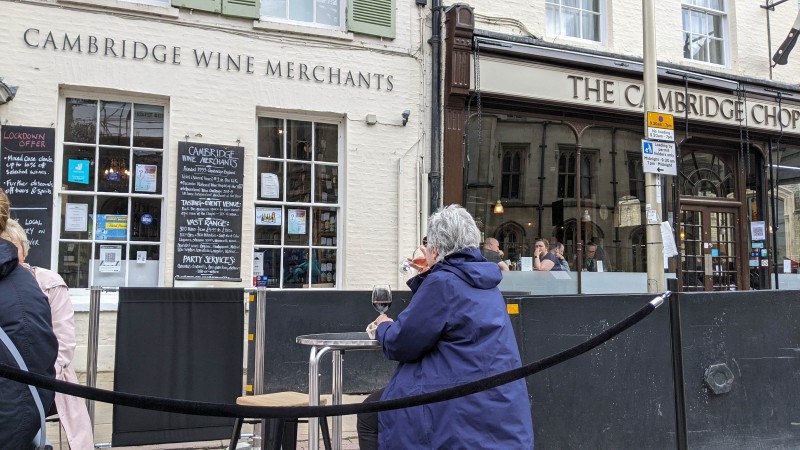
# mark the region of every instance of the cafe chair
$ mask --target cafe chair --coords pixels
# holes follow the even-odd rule
[[[287,418],[289,419],[266,419],[266,426],[276,431],[269,434],[270,440],[264,442],[262,448],[273,450],[296,450],[297,436],[297,424],[309,422],[305,419]],[[280,392],[260,395],[242,396],[237,398],[236,405],[248,406],[277,407],[305,406],[309,406],[309,397],[307,393],[303,393],[291,391]],[[243,423],[258,423],[262,420],[248,420],[241,418],[236,418],[230,443],[229,450],[235,450],[239,440]],[[319,422],[323,437],[323,441],[325,450],[331,450],[330,435],[326,418],[321,417]],[[320,399],[321,406],[326,403],[325,399]],[[267,436],[266,429],[262,431],[262,436]]]

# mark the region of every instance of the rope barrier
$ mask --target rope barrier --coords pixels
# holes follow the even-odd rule
[[[546,369],[591,350],[636,324],[650,314],[668,298],[671,292],[666,291],[626,318],[599,334],[575,346],[527,365],[479,380],[429,393],[396,399],[377,402],[322,406],[280,407],[260,407],[173,399],[105,390],[57,380],[0,363],[0,377],[69,395],[124,406],[157,411],[204,416],[225,417],[240,417],[270,419],[280,418],[325,417],[377,412],[404,408],[454,399],[497,387],[523,378]]]

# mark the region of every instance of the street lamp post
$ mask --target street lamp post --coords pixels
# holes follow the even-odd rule
[[[661,208],[657,206],[661,202],[658,197],[659,193],[656,186],[659,174],[645,173],[646,230],[647,250],[647,287],[648,293],[657,293],[665,290],[665,276],[663,268],[663,244],[661,234]],[[643,6],[643,59],[644,91],[644,128],[646,131],[648,126],[647,111],[658,111],[658,96],[657,65],[655,35],[655,0],[642,0]],[[652,220],[653,213],[658,220]]]

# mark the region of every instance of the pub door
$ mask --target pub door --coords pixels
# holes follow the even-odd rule
[[[747,289],[747,280],[743,279],[741,265],[742,257],[738,254],[736,242],[740,226],[739,207],[718,205],[682,203],[680,217],[680,260],[679,281],[684,291],[711,291]]]

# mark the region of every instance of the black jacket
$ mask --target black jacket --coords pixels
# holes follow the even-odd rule
[[[26,269],[19,265],[16,246],[0,238],[0,325],[17,348],[26,364],[29,371],[53,377],[55,373],[54,365],[58,350],[58,343],[52,328],[51,311],[47,297],[40,289],[33,275]],[[41,426],[38,411],[27,385],[0,378],[0,450],[18,450],[32,448],[32,441]],[[0,343],[0,363],[17,368],[17,365],[11,353]],[[54,392],[39,389],[45,413],[49,410],[53,402]]]

